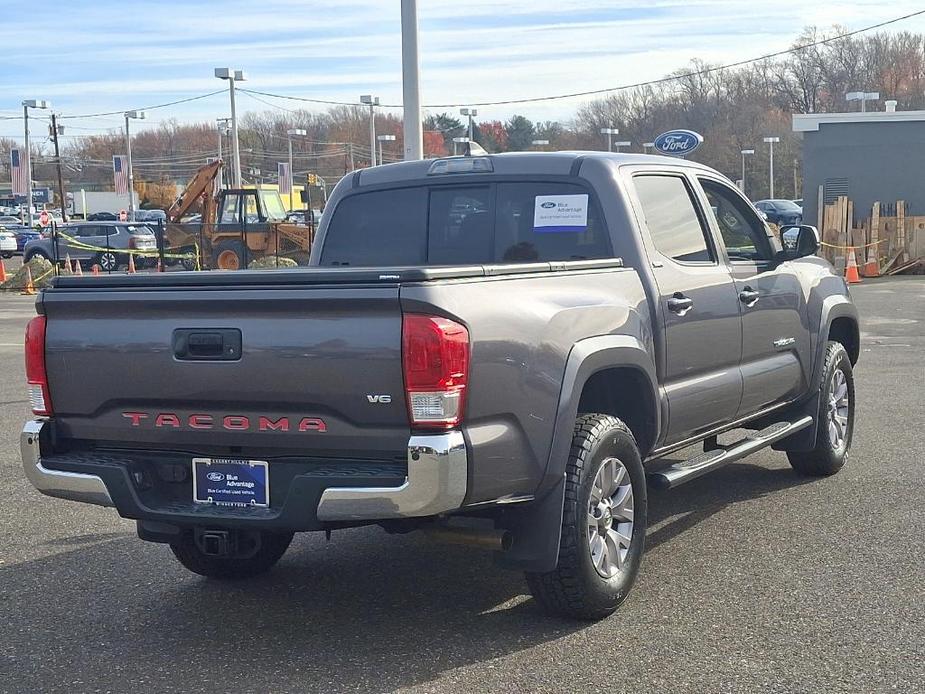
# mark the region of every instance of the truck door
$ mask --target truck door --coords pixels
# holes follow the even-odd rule
[[[667,397],[669,413],[665,445],[676,443],[733,420],[738,409],[743,387],[739,367],[742,337],[737,292],[728,268],[722,262],[702,211],[695,201],[693,182],[679,173],[640,173],[633,177],[641,221],[648,233],[645,240],[659,295],[659,308],[665,336],[665,361],[662,367],[662,383]]]
[[[810,335],[807,326],[807,308],[800,281],[789,262],[777,262],[775,257],[779,244],[749,203],[731,186],[717,178],[705,175],[698,177],[709,207],[709,217],[723,243],[736,287],[743,327],[742,356],[743,396],[737,417],[743,417],[794,398],[806,390],[810,374]]]

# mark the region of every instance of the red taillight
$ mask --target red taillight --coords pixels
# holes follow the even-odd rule
[[[408,407],[412,425],[442,428],[450,428],[459,424],[463,417],[465,402],[465,390],[468,382],[469,360],[469,335],[466,327],[443,317],[407,313],[403,317],[402,336],[402,348],[403,370]]]
[[[40,415],[52,415],[52,406],[50,398],[45,363],[45,344],[46,322],[45,316],[37,316],[28,323],[25,336],[25,367],[28,386],[30,403],[33,413]]]

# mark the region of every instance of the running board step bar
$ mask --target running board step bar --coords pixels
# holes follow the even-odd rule
[[[676,463],[648,474],[648,480],[656,488],[669,489],[699,477],[724,465],[745,457],[811,425],[813,420],[812,416],[805,416],[793,422],[781,422],[775,423],[759,431],[751,433],[743,439],[732,444],[702,453],[684,461]]]

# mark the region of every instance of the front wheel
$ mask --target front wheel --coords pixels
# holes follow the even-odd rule
[[[276,564],[286,551],[293,537],[293,533],[278,533],[251,531],[222,531],[226,534],[210,537],[208,532],[200,529],[191,529],[183,532],[180,539],[170,544],[171,551],[184,567],[197,574],[211,578],[232,580],[249,578],[266,572]],[[217,542],[216,537],[227,538],[220,556],[215,551]]]
[[[536,600],[548,611],[564,616],[583,619],[600,619],[613,613],[624,600],[633,584],[641,562],[645,540],[647,505],[645,474],[635,439],[624,423],[615,417],[601,414],[586,414],[577,419],[566,471],[566,489],[558,565],[552,572],[526,574],[527,582]]]
[[[14,253],[10,251],[6,251],[2,253],[2,258],[7,259],[9,259],[13,257]]]
[[[798,473],[809,476],[829,476],[838,472],[847,462],[853,434],[854,420],[854,385],[852,364],[844,346],[837,342],[829,341],[826,349],[816,422],[817,433],[814,448],[808,451],[792,451],[787,453],[790,464]]]

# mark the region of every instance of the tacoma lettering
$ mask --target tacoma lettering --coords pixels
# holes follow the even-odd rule
[[[186,428],[200,430],[224,429],[230,431],[250,431],[254,430],[262,432],[274,431],[289,432],[292,426],[290,417],[284,416],[274,418],[262,415],[256,418],[256,425],[251,417],[240,415],[224,415],[220,417],[205,413],[196,413],[184,416],[168,412],[153,413],[133,411],[125,411],[120,414],[129,421],[132,427],[139,427],[143,425],[143,420],[151,420],[151,426],[158,428],[169,427],[177,429]],[[327,427],[324,419],[313,417],[302,417],[298,424],[298,431],[326,433]]]

